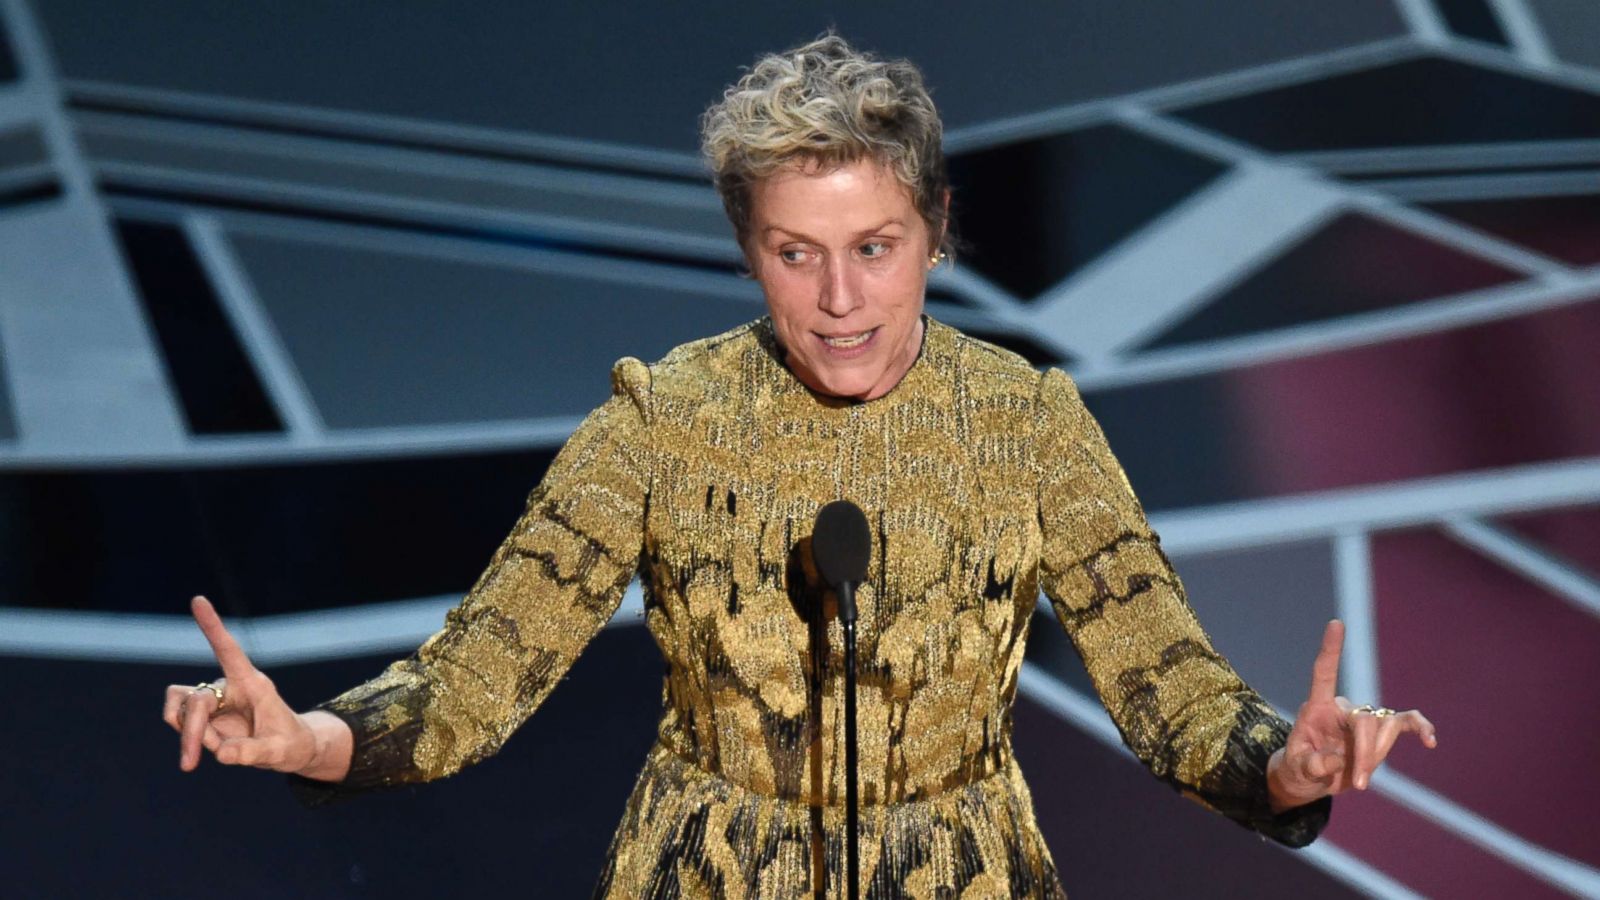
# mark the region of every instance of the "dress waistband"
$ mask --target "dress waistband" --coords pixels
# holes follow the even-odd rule
[[[925,777],[917,786],[901,782],[884,791],[881,780],[860,779],[859,798],[861,807],[919,802],[934,799],[947,793],[978,785],[1011,769],[1015,763],[1010,745],[1007,741],[992,745],[987,752],[969,757],[958,767],[932,783]],[[786,802],[823,807],[842,807],[845,803],[845,786],[842,772],[837,783],[822,785],[819,798],[809,784],[802,784],[798,790],[783,790],[783,783],[789,780],[779,776],[770,784],[758,784],[748,777],[741,777],[721,766],[709,765],[695,753],[676,746],[664,735],[660,735],[653,749],[671,756],[707,776],[724,782],[743,791]]]

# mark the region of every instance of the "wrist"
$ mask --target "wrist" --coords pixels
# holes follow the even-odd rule
[[[353,741],[349,727],[341,718],[323,710],[313,710],[303,714],[297,714],[311,736],[310,760],[294,773],[310,779],[335,782],[343,780],[348,773],[352,753]]]

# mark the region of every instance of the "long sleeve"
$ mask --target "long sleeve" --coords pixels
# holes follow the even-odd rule
[[[613,395],[585,419],[554,459],[539,485],[528,496],[525,509],[462,602],[446,614],[444,626],[408,658],[394,662],[376,677],[314,707],[336,714],[350,726],[355,742],[350,770],[343,782],[329,783],[290,775],[291,786],[300,802],[313,806],[370,789],[442,778],[493,754],[536,709],[617,608],[642,554],[644,512],[651,479],[648,438],[649,372],[642,362],[626,357],[613,368]]]
[[[1081,655],[1096,688],[1128,747],[1157,777],[1210,808],[1281,843],[1296,847],[1310,843],[1325,825],[1331,809],[1331,797],[1274,815],[1270,809],[1266,778],[1267,760],[1286,740],[1290,727],[1258,694],[1246,686],[1206,636],[1125,475],[1069,377],[1054,368],[1041,376],[1034,444],[1039,477],[1038,500],[1042,534],[1041,583],[1060,620]]]

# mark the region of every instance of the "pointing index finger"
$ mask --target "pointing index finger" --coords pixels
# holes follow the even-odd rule
[[[1344,625],[1339,619],[1329,621],[1324,633],[1320,650],[1314,662],[1310,693],[1310,698],[1312,702],[1333,700],[1336,694],[1340,660],[1344,635]]]
[[[196,596],[191,602],[191,611],[197,623],[210,644],[224,674],[231,679],[241,679],[253,670],[253,666],[242,648],[227,630],[209,600],[202,596]]]

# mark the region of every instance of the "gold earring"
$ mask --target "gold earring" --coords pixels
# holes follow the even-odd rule
[[[930,268],[935,267],[946,260],[947,256],[944,251],[938,251],[929,258]]]

